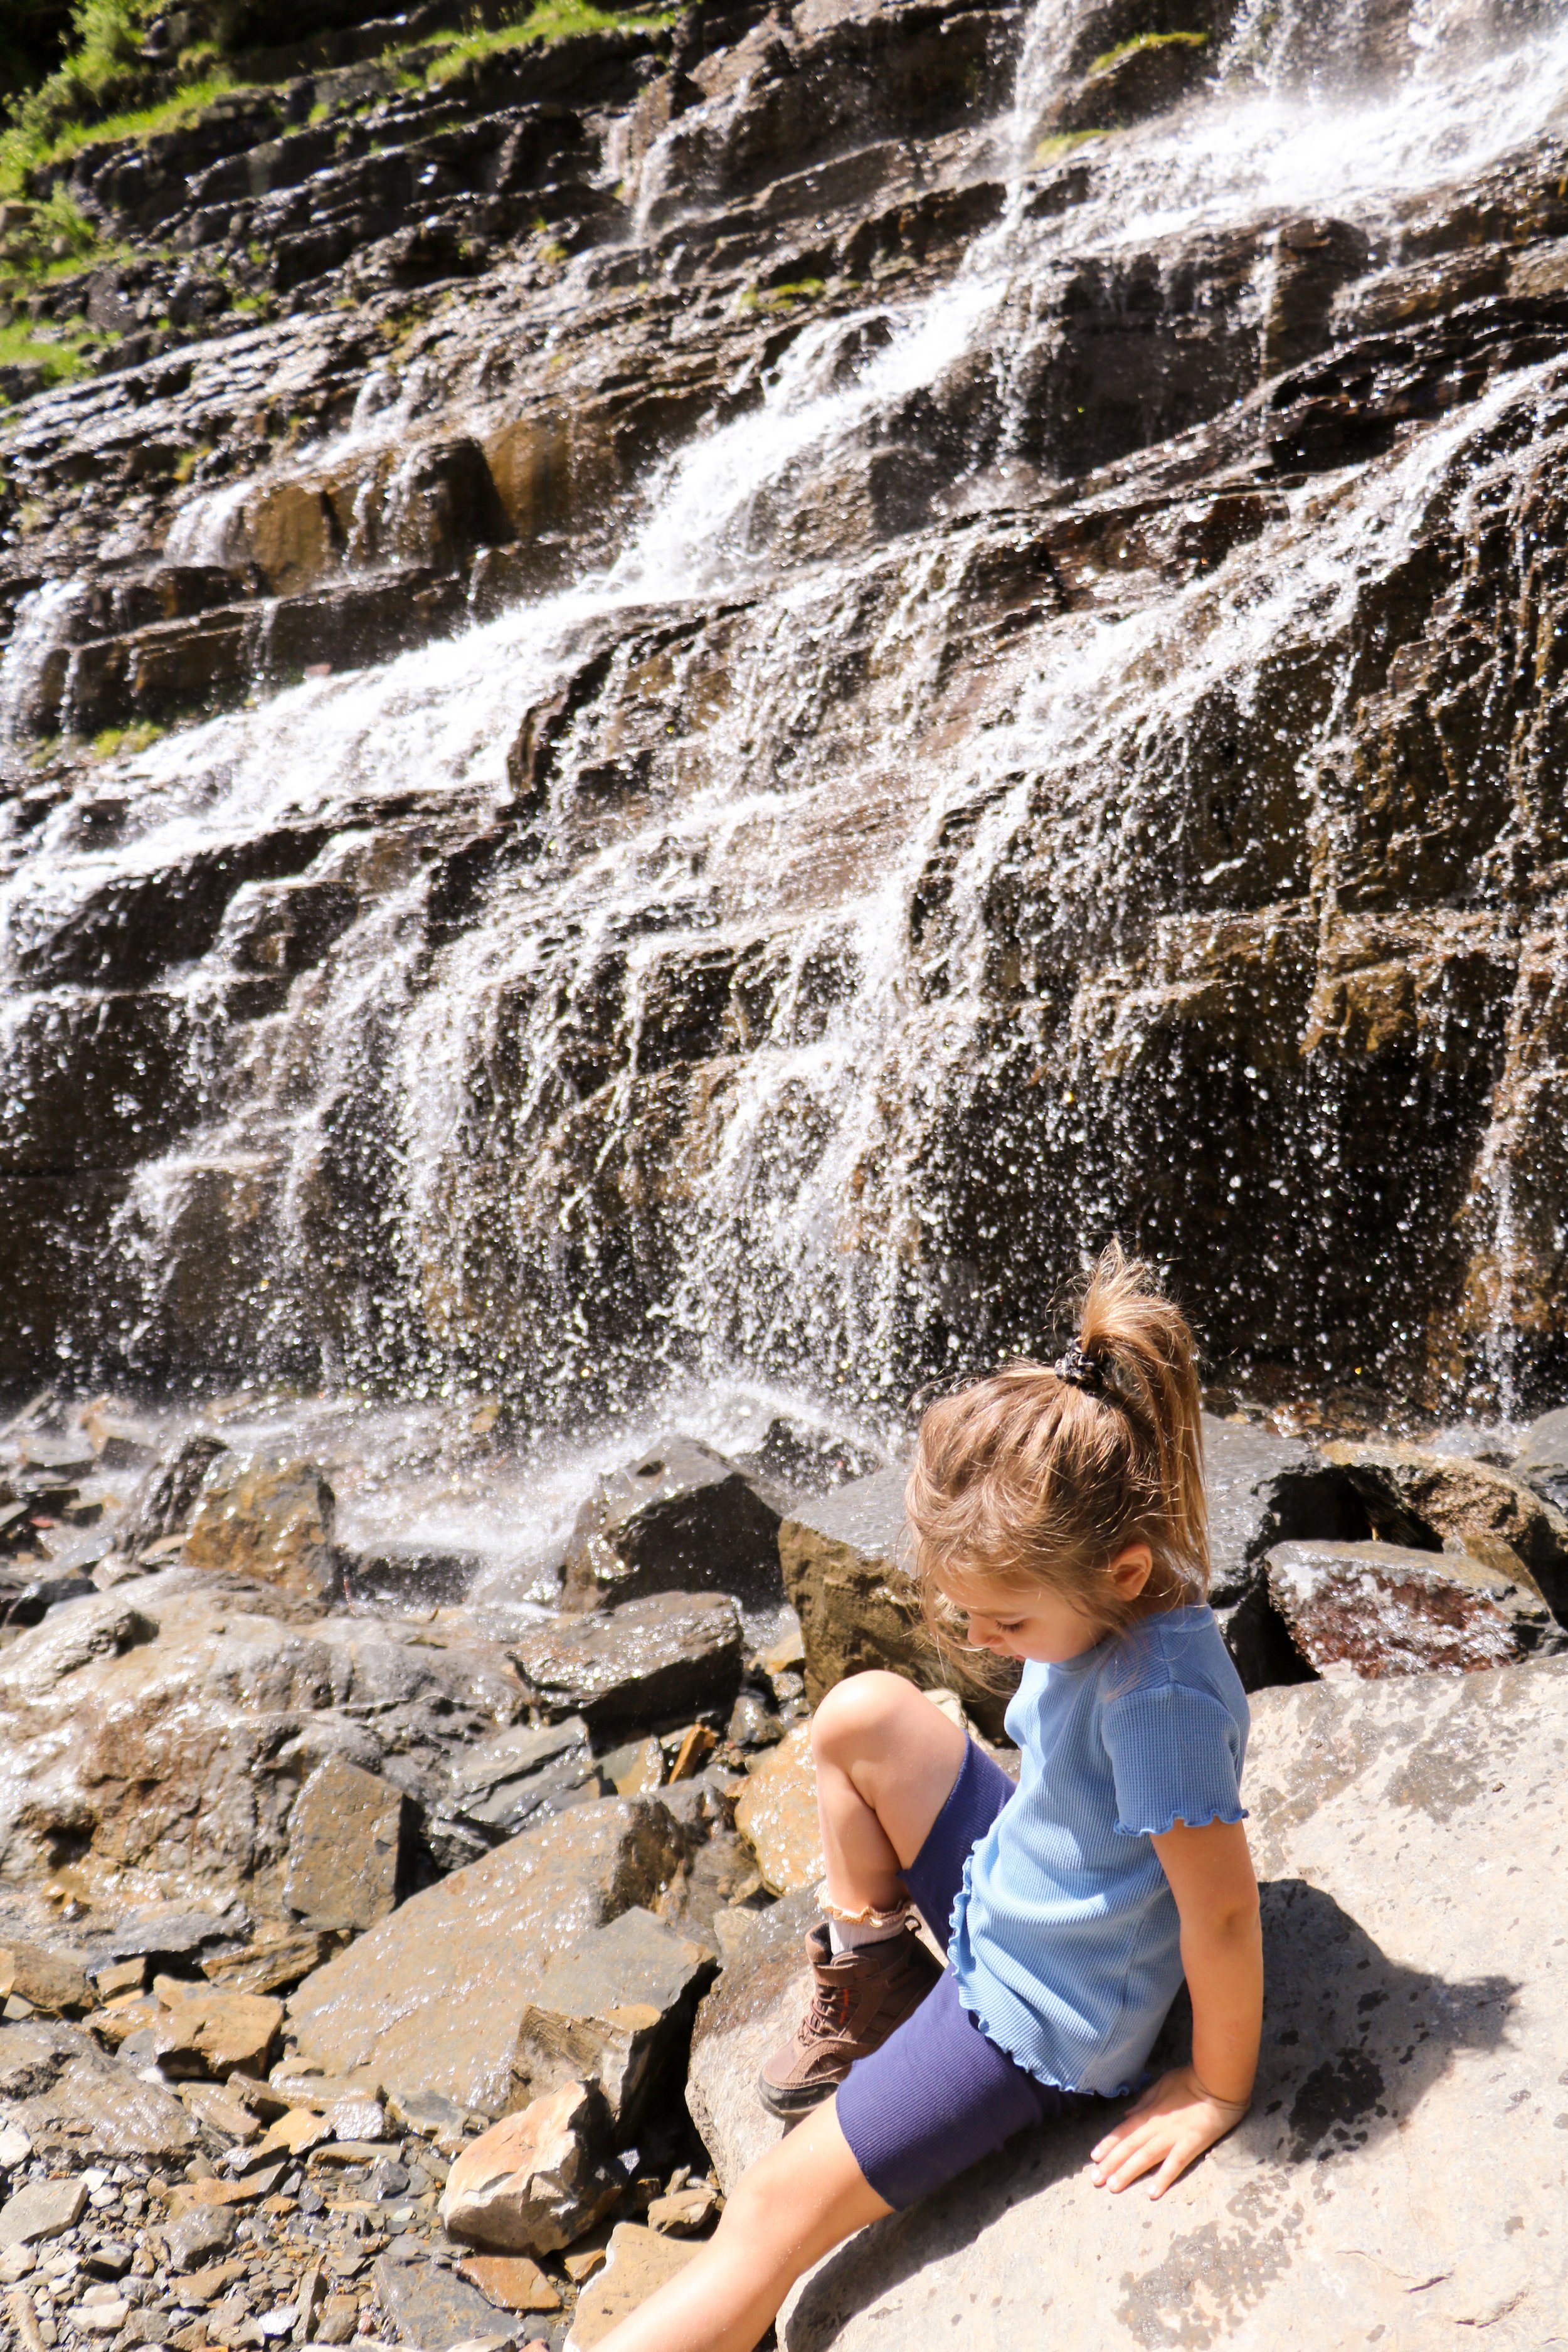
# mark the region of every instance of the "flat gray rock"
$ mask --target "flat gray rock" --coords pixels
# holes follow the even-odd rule
[[[79,2179],[29,2180],[0,2208],[0,2252],[22,2244],[35,2244],[55,2238],[74,2226],[87,2202],[88,2189]]]
[[[443,2267],[423,2262],[399,2263],[385,2255],[376,2263],[374,2275],[377,2294],[402,2340],[420,2347],[422,2352],[448,2352],[448,2347],[478,2338],[518,2340],[521,2326],[513,2315],[492,2304],[479,2290]]]
[[[499,2116],[513,2103],[512,2071],[520,2022],[547,1963],[585,1934],[636,1905],[651,1903],[674,1874],[684,1843],[667,1808],[658,1801],[609,1799],[584,1805],[525,1832],[420,1894],[306,1979],[289,2001],[291,2022],[302,2054],[333,2076],[367,2069],[399,2097],[435,2093],[473,2111]]]
[[[1246,2121],[1157,2205],[1136,2189],[1114,2199],[1089,2185],[1087,2155],[1101,2122],[1022,2137],[937,2197],[870,2230],[823,2263],[785,2307],[779,2339],[793,2352],[915,2352],[950,2342],[976,2352],[1147,2352],[1163,2347],[1246,2352],[1332,2352],[1369,2343],[1392,2352],[1484,2344],[1493,2352],[1540,2352],[1568,2338],[1568,2255],[1563,2232],[1568,1923],[1568,1663],[1552,1660],[1486,1673],[1303,1686],[1258,1694],[1245,1789],[1264,1896],[1269,1992],[1258,2095]],[[764,1957],[749,2020],[739,1963],[710,2005],[731,2004],[732,2075],[793,2014],[796,1988],[784,1946]],[[738,2087],[730,2112],[716,2110],[699,2045],[692,2103],[727,2182],[760,2139]]]
[[[608,1610],[562,1619],[519,1638],[513,1654],[546,1714],[581,1716],[596,1733],[618,1726],[649,1726],[731,1704],[738,1689],[742,1662],[742,1627],[735,1601],[726,1594],[662,1592]]]
[[[84,2148],[108,2159],[188,2158],[201,2144],[196,2126],[179,2100],[155,2082],[147,2081],[132,2065],[107,2055],[84,2031],[40,2017],[0,2027],[0,2120],[19,2124],[41,2155],[79,2157]]]

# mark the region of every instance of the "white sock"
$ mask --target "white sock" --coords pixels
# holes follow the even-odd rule
[[[905,1914],[900,1913],[889,1923],[858,1923],[828,1918],[828,1927],[831,1953],[835,1956],[889,1938],[903,1932]]]

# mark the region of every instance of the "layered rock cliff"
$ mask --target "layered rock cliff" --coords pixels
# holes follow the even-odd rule
[[[1527,1397],[1563,1380],[1563,511],[1568,399],[1568,43],[1551,6],[1137,0],[722,7],[545,38],[455,29],[439,7],[237,55],[233,83],[179,112],[155,37],[137,70],[176,120],[42,148],[30,164],[10,300],[35,340],[4,381],[5,813],[2,1378],[72,1367],[178,1381],[248,1372],[427,1388],[479,1377],[542,1422],[571,1421],[686,1369],[739,1364],[868,1404],[1045,1333],[1060,1277],[1113,1228],[1172,1264],[1217,1360],[1268,1385],[1373,1384],[1416,1402]]]

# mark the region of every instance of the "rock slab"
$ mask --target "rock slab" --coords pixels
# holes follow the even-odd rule
[[[1302,1656],[1324,1678],[1479,1671],[1518,1661],[1534,1652],[1560,1650],[1564,1638],[1535,1589],[1516,1565],[1512,1578],[1463,1554],[1414,1550],[1389,1543],[1296,1544],[1278,1545],[1267,1557],[1269,1594]]]
[[[289,1818],[285,1900],[303,1926],[313,1928],[364,1930],[374,1926],[395,1909],[406,1805],[402,1790],[339,1756],[330,1756],[305,1780]]]
[[[1242,2352],[1337,2352],[1364,2343],[1411,2352],[1483,2342],[1509,2352],[1542,2352],[1563,2340],[1568,2264],[1561,2222],[1568,2170],[1561,2082],[1568,2063],[1568,1663],[1551,1659],[1483,1673],[1305,1685],[1258,1694],[1245,1790],[1264,1898],[1268,1997],[1255,2106],[1239,2127],[1156,2205],[1134,2191],[1114,2200],[1091,2188],[1086,2159],[1101,2121],[1022,2136],[935,2198],[875,2226],[820,2264],[786,2305],[778,2332],[786,2352],[907,2352],[958,2338],[978,2352],[1138,2352],[1184,2345]],[[726,2115],[700,2110],[721,2177],[730,2178]],[[777,2022],[787,2023],[794,1990],[779,1953],[771,1956]],[[764,2039],[767,1983],[760,1971],[753,2038]],[[741,2008],[743,1988],[727,1983],[714,2000]]]
[[[596,2086],[623,2141],[634,2140],[644,2114],[680,2055],[700,1996],[715,1973],[712,1957],[702,1946],[668,1931],[646,1908],[637,1906],[582,1938],[544,1968],[520,2025],[514,2069],[517,2097],[532,2099],[572,2081]]]
[[[549,1625],[521,1639],[515,1648],[519,1664],[547,1716],[581,1716],[595,1732],[616,1726],[671,1721],[731,1704],[739,1686],[742,1657],[742,1628],[735,1602],[726,1595],[665,1592],[608,1611]]]
[[[301,2055],[332,2075],[365,2068],[400,2096],[434,2093],[479,2113],[500,2116],[513,2105],[513,2059],[521,2016],[542,1966],[586,1932],[657,1896],[679,1865],[683,1841],[660,1801],[608,1799],[580,1806],[528,1832],[416,1895],[302,1983],[289,2004]]]
[[[776,1598],[779,1591],[778,1514],[746,1476],[722,1455],[697,1441],[672,1436],[637,1462],[605,1478],[578,1517],[565,1562],[563,1605],[582,1609],[670,1591],[721,1591],[758,1602]]]

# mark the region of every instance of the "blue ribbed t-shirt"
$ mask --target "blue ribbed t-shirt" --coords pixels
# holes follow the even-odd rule
[[[952,1915],[949,1953],[963,2005],[990,2040],[1043,2083],[1115,2096],[1135,2084],[1182,1978],[1177,1907],[1151,1840],[1181,1821],[1193,1827],[1243,1819],[1239,1783],[1249,1723],[1247,1700],[1210,1608],[1192,1605],[1147,1618],[1065,1664],[1028,1663],[1005,1720],[1022,1754],[1018,1790],[972,1853]]]

